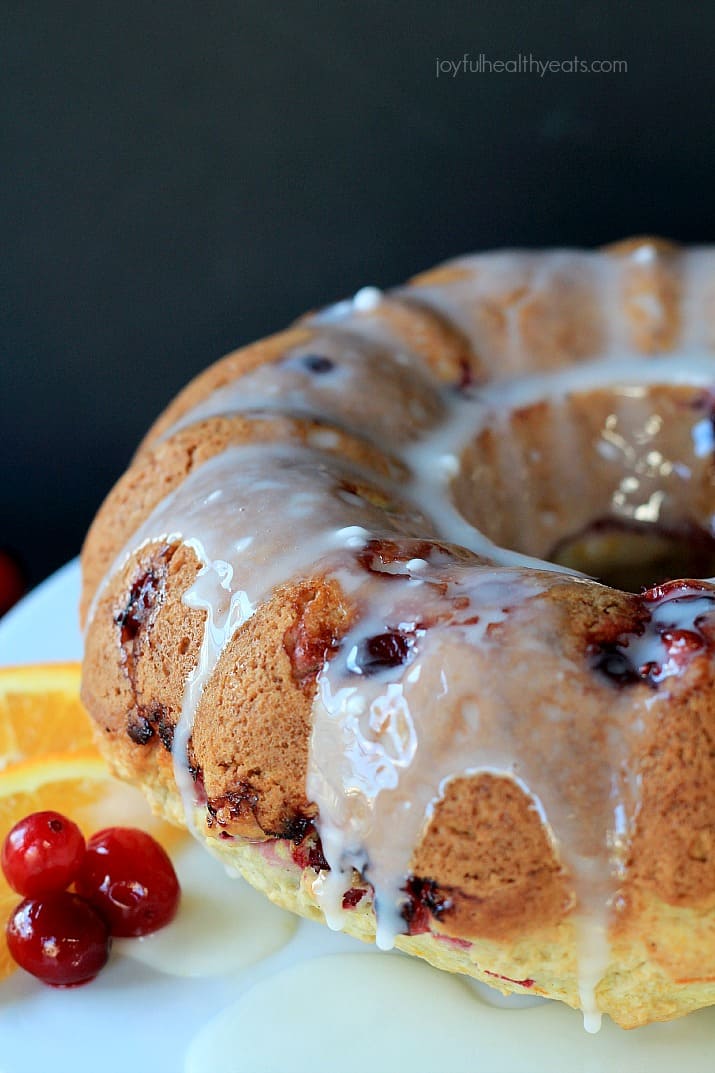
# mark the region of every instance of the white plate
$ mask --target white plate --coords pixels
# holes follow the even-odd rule
[[[185,903],[176,923],[152,940],[117,943],[108,968],[89,986],[67,991],[52,991],[20,971],[0,985],[0,1073],[272,1073],[409,1073],[442,1070],[446,1073],[654,1073],[701,1073],[711,1067],[715,1052],[715,1011],[702,1011],[679,1022],[624,1033],[608,1022],[597,1037],[585,1035],[578,1015],[554,1003],[521,1009],[492,1007],[484,991],[401,955],[377,953],[346,937],[280,913],[238,880],[229,880],[215,861],[197,847],[189,847],[178,858]],[[80,570],[73,562],[37,589],[0,623],[0,664],[79,659],[82,642],[75,622]],[[122,821],[129,805],[122,799]]]

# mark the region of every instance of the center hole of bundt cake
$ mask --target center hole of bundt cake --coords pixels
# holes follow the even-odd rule
[[[715,540],[709,532],[687,520],[680,529],[665,527],[657,523],[629,523],[618,518],[597,519],[590,527],[559,542],[548,557],[552,561],[589,575],[614,588],[632,592],[638,592],[674,578],[697,578],[715,575]]]
[[[636,592],[671,578],[715,576],[715,541],[712,525],[715,484],[715,405],[711,394],[687,385],[636,385],[572,393],[556,399],[542,400],[508,412],[497,411],[462,454],[460,475],[453,485],[454,502],[465,517],[497,545],[576,569],[616,588]]]

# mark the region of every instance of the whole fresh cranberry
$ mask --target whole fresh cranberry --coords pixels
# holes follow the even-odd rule
[[[78,873],[85,854],[85,840],[79,828],[75,823],[56,811],[41,811],[26,816],[13,827],[5,838],[0,856],[3,871],[10,886],[21,895],[32,898],[63,890],[73,882]]]
[[[86,900],[73,893],[63,891],[35,899],[26,899],[19,904],[11,915],[5,929],[9,951],[16,962],[24,969],[48,985],[56,987],[72,987],[88,982],[95,977],[107,962],[111,945],[111,939],[106,921]]]
[[[98,832],[89,839],[85,856],[75,883],[77,891],[94,905],[107,921],[114,936],[120,937],[142,936],[161,928],[172,920],[178,908],[180,893],[179,883],[171,861],[163,847],[146,832],[135,828],[112,827]]]

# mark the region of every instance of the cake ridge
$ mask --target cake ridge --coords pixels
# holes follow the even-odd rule
[[[639,835],[639,787],[622,769],[650,763],[662,712],[678,696],[706,721],[713,673],[710,595],[697,597],[697,621],[664,627],[648,599],[601,586],[570,567],[497,545],[468,517],[466,485],[483,436],[501,428],[509,461],[510,423],[537,422],[545,405],[564,419],[593,395],[601,406],[647,407],[671,390],[685,428],[676,443],[636,427],[622,473],[636,504],[661,471],[673,503],[698,468],[698,512],[709,499],[705,437],[692,431],[704,418],[692,401],[715,381],[715,357],[670,308],[687,287],[672,273],[691,257],[644,243],[629,253],[494,254],[456,261],[385,296],[374,290],[325,314],[313,315],[247,358],[225,358],[235,375],[210,374],[157,424],[137,456],[137,471],[202,431],[241,421],[244,443],[230,439],[190,467],[186,480],[155,501],[90,597],[85,695],[95,720],[110,728],[109,752],[124,773],[144,772],[143,745],[122,743],[122,704],[135,705],[161,660],[159,634],[187,615],[183,695],[163,684],[151,701],[173,712],[173,779],[198,829],[212,800],[229,799],[233,777],[239,804],[210,825],[228,838],[276,836],[293,808],[321,838],[328,869],[304,870],[290,904],[311,912],[323,906],[350,929],[358,918],[337,908],[356,881],[364,892],[362,925],[388,946],[406,920],[410,876],[422,877],[446,892],[429,928],[468,942],[460,970],[533,982],[551,971],[537,961],[517,971],[502,951],[490,948],[488,969],[478,962],[512,909],[507,883],[495,882],[494,920],[474,906],[489,885],[475,856],[454,884],[459,837],[448,854],[446,815],[473,808],[491,779],[513,780],[515,793],[529,799],[543,837],[531,873],[549,894],[528,898],[522,928],[565,951],[558,979],[540,987],[583,1008],[593,1026],[601,1008],[631,1024],[652,1014],[629,1006],[616,977],[628,915],[650,886],[630,888],[630,848]],[[506,723],[520,696],[529,697],[519,732],[552,742],[545,789],[519,742],[511,758],[453,765],[409,796],[417,820],[392,874],[365,823],[384,808],[391,787],[383,786],[355,820],[339,811],[357,800],[366,774],[316,759],[331,733],[352,735],[360,759],[388,749],[408,743],[404,772],[416,777],[418,748],[440,728],[439,681],[455,706],[451,719],[471,718],[476,754],[489,705]],[[241,695],[239,667],[251,682],[253,664],[262,681],[279,680],[302,745],[290,779],[271,752],[272,769],[247,728],[240,748],[232,743],[224,694]],[[139,678],[128,683],[120,645],[113,692],[101,684],[101,653],[111,646],[121,604],[143,560],[178,547],[158,584],[164,586],[131,644]],[[623,637],[642,637],[653,619],[649,642],[670,666],[668,675],[615,676],[593,653],[623,653]],[[209,551],[205,533],[220,500],[234,503],[231,534]],[[517,594],[488,609],[477,596],[483,579],[505,575]],[[580,776],[592,786],[571,833],[557,792],[574,793]],[[365,567],[370,547],[392,545],[391,571]],[[600,758],[576,770],[578,729]],[[165,769],[143,777],[176,808]],[[399,941],[441,965],[446,958],[413,935]],[[561,763],[552,724],[574,748]],[[615,321],[602,316],[616,292],[623,298]],[[389,842],[397,827],[389,812],[378,826]],[[250,426],[263,421],[266,439],[251,445]],[[88,540],[87,561],[106,525],[103,520]],[[633,503],[612,493],[611,507],[626,513]],[[340,457],[348,436],[355,441],[353,462]],[[453,544],[449,566],[429,561]],[[687,286],[704,295],[702,279],[692,272]],[[667,1016],[677,1009],[678,996],[663,1001]],[[241,728],[249,717],[248,701],[240,700]],[[564,700],[547,699],[559,680]],[[681,338],[691,350],[670,353]],[[633,950],[646,941],[636,927]],[[409,305],[423,309],[405,321]],[[433,690],[419,692],[432,673]],[[663,499],[649,507],[659,518]]]

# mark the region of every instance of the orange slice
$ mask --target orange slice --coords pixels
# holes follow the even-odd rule
[[[107,793],[114,781],[105,762],[93,748],[72,752],[50,754],[25,760],[8,766],[0,775],[0,841],[4,838],[12,826],[29,813],[52,808],[71,816],[85,831],[92,820],[92,815],[103,795]]]
[[[0,668],[0,770],[8,765],[27,758],[60,751],[84,749],[91,746],[93,741],[91,723],[79,699],[80,663],[47,664]]]

